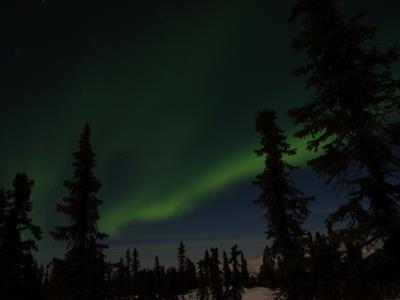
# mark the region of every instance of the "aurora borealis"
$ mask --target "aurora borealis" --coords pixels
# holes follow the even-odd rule
[[[304,81],[290,75],[291,70],[302,63],[302,57],[288,47],[290,39],[296,31],[296,25],[288,23],[291,1],[157,1],[146,2],[33,0],[28,3],[9,3],[5,13],[4,42],[1,51],[2,74],[1,163],[0,183],[9,188],[14,173],[24,171],[35,181],[33,193],[34,205],[34,220],[46,230],[63,221],[55,212],[55,206],[65,194],[62,182],[71,176],[71,153],[76,150],[79,133],[86,121],[93,127],[93,143],[98,162],[97,175],[104,185],[99,196],[103,199],[100,227],[121,243],[133,244],[136,239],[158,243],[156,231],[176,221],[185,228],[185,215],[197,214],[210,224],[218,224],[218,214],[208,214],[202,207],[212,210],[220,209],[218,202],[222,198],[239,212],[244,207],[254,207],[252,195],[244,195],[244,191],[251,190],[251,180],[262,168],[262,161],[255,156],[254,149],[258,147],[258,137],[254,129],[254,118],[257,110],[267,107],[280,111],[280,124],[290,135],[294,130],[293,125],[284,114],[291,106],[304,102],[310,94],[304,91]],[[399,6],[395,0],[387,0],[384,7],[378,0],[368,1],[353,0],[346,4],[347,9],[360,8],[368,11],[372,22],[384,33],[378,36],[384,42],[396,41],[400,24],[395,7]],[[304,150],[304,141],[289,139],[299,152],[292,162],[301,166],[312,155]],[[250,228],[245,237],[253,229],[254,235],[262,236],[263,228]],[[221,234],[233,229],[232,224],[221,226]],[[202,231],[206,239],[211,227],[204,223]],[[315,209],[322,211],[329,206],[323,201]],[[42,248],[51,247],[46,235]],[[175,232],[171,232],[171,240],[180,239]],[[211,237],[223,239],[227,236]],[[253,217],[260,218],[261,212]]]

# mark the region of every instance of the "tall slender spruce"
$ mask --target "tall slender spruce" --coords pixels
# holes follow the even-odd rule
[[[79,141],[79,150],[73,154],[74,160],[73,164],[74,170],[74,174],[73,179],[65,181],[64,185],[69,192],[69,196],[63,198],[63,203],[57,205],[57,211],[67,216],[70,222],[69,225],[56,227],[51,233],[56,240],[67,241],[67,251],[64,262],[64,266],[67,277],[64,288],[65,299],[74,299],[78,300],[95,299],[103,299],[104,295],[104,278],[106,266],[104,260],[104,250],[107,246],[101,242],[106,238],[106,234],[100,232],[97,226],[99,215],[98,209],[103,202],[96,197],[101,185],[100,181],[93,175],[93,170],[96,165],[95,156],[91,144],[91,131],[89,125],[85,125],[83,132]]]
[[[262,174],[257,176],[254,183],[262,189],[262,193],[255,202],[265,209],[265,217],[267,224],[266,234],[268,239],[273,242],[270,249],[273,255],[278,262],[279,271],[278,282],[279,293],[289,299],[307,299],[305,289],[302,283],[302,278],[305,272],[304,258],[306,245],[305,232],[302,226],[309,212],[308,207],[308,203],[314,198],[305,196],[302,192],[293,186],[290,176],[294,168],[284,161],[285,156],[289,156],[294,155],[296,151],[287,143],[282,131],[276,124],[276,112],[272,110],[263,110],[258,113],[256,120],[256,130],[261,134],[261,143],[262,147],[256,151],[258,156],[265,156],[265,168]]]

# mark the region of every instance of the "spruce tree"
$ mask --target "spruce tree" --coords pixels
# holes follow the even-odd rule
[[[122,300],[129,299],[128,283],[127,270],[127,266],[122,257],[117,263],[114,264],[113,270],[114,269],[112,277],[112,288],[111,293],[114,298]]]
[[[186,250],[186,246],[182,243],[184,242],[180,242],[178,250],[178,256],[177,254],[178,264],[178,274],[180,281],[180,294],[184,294],[189,290],[188,286],[187,267],[187,263]]]
[[[230,299],[231,297],[232,277],[232,273],[229,264],[229,260],[226,252],[224,250],[223,253],[223,269],[222,267],[223,275],[223,286],[224,298],[226,299]]]
[[[310,233],[309,238],[309,252],[308,263],[309,273],[311,278],[310,283],[310,289],[312,289],[315,299],[322,299],[326,300],[333,299],[354,299],[351,297],[344,297],[342,288],[339,282],[340,278],[350,273],[354,274],[355,269],[351,270],[347,270],[343,268],[341,252],[335,238],[331,233],[327,235],[321,234],[317,232],[314,237]],[[353,289],[357,288],[353,285]]]
[[[241,252],[238,249],[237,245],[234,245],[231,249],[230,255],[231,255],[230,259],[230,263],[232,268],[232,286],[231,299],[233,300],[237,300],[241,299],[243,292],[243,288],[241,282],[241,278],[240,265],[238,259]]]
[[[244,256],[243,252],[241,252],[240,255],[240,264],[241,268],[240,273],[241,281],[241,285],[246,288],[250,288],[250,277],[248,269],[247,261]]]
[[[394,78],[390,66],[399,59],[395,47],[383,50],[377,45],[370,45],[376,29],[362,23],[362,14],[350,18],[342,15],[338,10],[336,0],[307,0],[301,1],[294,7],[292,20],[302,19],[303,30],[293,41],[293,47],[297,50],[304,50],[307,54],[307,66],[297,69],[295,74],[307,76],[309,88],[315,90],[315,97],[304,106],[289,110],[290,114],[297,124],[302,124],[303,128],[295,134],[300,138],[312,137],[308,144],[309,150],[315,151],[322,148],[322,154],[309,162],[317,173],[336,185],[347,184],[354,188],[347,203],[339,208],[329,221],[330,225],[349,218],[351,223],[362,223],[368,232],[359,231],[353,226],[350,231],[357,234],[358,238],[365,238],[365,243],[370,244],[387,237],[396,217],[396,209],[399,199],[397,184],[390,183],[400,159],[393,150],[398,135],[397,126],[400,109],[399,105],[400,99],[398,93],[400,81]],[[365,200],[369,207],[364,209]]]
[[[275,271],[276,271],[276,263],[274,255],[273,255],[270,247],[266,246],[263,252],[263,257],[262,259],[263,261],[258,274],[257,277],[258,285],[270,288],[272,290],[276,290],[277,288],[277,283]]]
[[[176,269],[172,267],[167,269],[166,273],[165,288],[165,299],[168,300],[177,300],[179,295],[180,285],[178,273]]]
[[[326,222],[330,230],[336,230],[343,244],[355,243],[363,249],[375,247],[379,249],[374,253],[374,257],[365,261],[366,276],[370,278],[370,287],[381,289],[376,294],[391,293],[386,287],[400,284],[400,242],[400,186],[397,177],[400,160],[398,153],[399,142],[400,80],[393,76],[392,65],[400,59],[396,47],[383,48],[373,42],[376,29],[364,23],[362,13],[347,17],[340,12],[336,0],[301,0],[294,6],[292,20],[301,20],[302,30],[293,41],[293,47],[297,50],[306,52],[307,61],[305,66],[295,71],[296,75],[306,76],[308,83],[306,87],[314,91],[314,97],[305,105],[292,109],[289,113],[295,122],[304,126],[295,135],[300,138],[310,138],[308,149],[312,151],[321,150],[320,156],[308,162],[310,166],[333,187],[348,189],[347,201],[332,214]]]
[[[186,272],[185,272],[187,280],[187,287],[188,291],[195,290],[197,287],[197,277],[196,266],[188,257],[187,259]]]
[[[86,124],[79,142],[79,150],[73,154],[74,160],[73,164],[74,170],[74,175],[72,180],[66,180],[64,184],[70,195],[63,198],[63,203],[57,205],[57,211],[66,215],[70,221],[69,225],[57,227],[51,234],[55,240],[67,241],[67,251],[64,262],[64,268],[67,273],[67,278],[64,287],[64,291],[65,299],[83,300],[92,299],[103,299],[105,293],[104,288],[105,284],[104,280],[106,268],[104,260],[104,250],[108,247],[101,242],[106,238],[106,234],[100,232],[97,226],[97,222],[99,218],[98,209],[103,202],[96,197],[101,185],[100,181],[93,175],[93,170],[96,165],[95,156],[91,144],[91,131],[89,125]]]
[[[126,267],[127,285],[128,295],[130,295],[132,291],[132,280],[131,263],[131,254],[129,249],[127,250],[126,251]]]
[[[221,276],[220,263],[221,265],[219,258],[218,248],[212,248],[210,249],[211,253],[211,257],[209,259],[210,285],[212,299],[217,300],[219,300],[223,299],[222,279]]]
[[[0,263],[2,262],[4,255],[4,250],[5,232],[6,220],[8,215],[8,211],[10,203],[9,202],[10,198],[8,194],[2,189],[0,189]],[[0,280],[1,278],[2,274],[0,274]]]
[[[140,283],[141,280],[140,275],[140,270],[141,266],[139,256],[138,250],[135,247],[132,254],[132,292],[134,296],[138,295],[139,291]]]
[[[141,266],[139,256],[138,250],[135,248],[134,248],[132,256],[133,256],[132,263],[132,274],[134,275],[138,274],[139,271]]]
[[[267,224],[266,234],[268,239],[272,240],[271,250],[273,255],[278,262],[279,272],[279,294],[289,299],[301,299],[306,298],[307,292],[302,282],[302,278],[305,272],[305,265],[304,260],[306,248],[305,231],[301,228],[309,212],[308,208],[308,204],[313,198],[307,197],[293,185],[290,176],[294,168],[284,161],[285,156],[295,155],[296,150],[291,148],[281,130],[276,124],[276,115],[275,111],[269,110],[263,110],[258,113],[256,120],[256,130],[260,133],[262,148],[256,151],[258,156],[265,156],[265,168],[262,174],[258,175],[254,183],[262,189],[262,193],[255,202],[259,204],[262,208],[266,209],[265,217]]]
[[[155,298],[158,299],[162,299],[163,295],[163,289],[162,291],[163,281],[163,277],[162,266],[161,268],[159,261],[159,259],[156,255],[155,260],[155,264],[153,270],[154,278],[154,282]]]
[[[1,275],[0,285],[1,294],[4,299],[15,300],[31,298],[39,299],[41,286],[40,284],[38,268],[33,256],[33,251],[37,251],[37,241],[41,239],[42,232],[40,227],[34,225],[29,215],[32,209],[31,192],[34,182],[27,177],[25,173],[20,173],[15,176],[13,183],[13,188],[9,195],[1,195],[4,208],[8,208],[3,216],[3,238],[0,259]],[[7,199],[11,200],[7,204]]]
[[[197,287],[198,285],[197,295],[200,300],[205,300],[209,298],[209,294],[208,290],[209,284],[207,268],[204,260],[200,260],[198,263],[198,282]]]
[[[186,255],[185,257],[186,251],[186,246],[182,243],[184,242],[180,242],[178,250],[178,271],[181,273],[183,273],[185,269],[186,263]]]

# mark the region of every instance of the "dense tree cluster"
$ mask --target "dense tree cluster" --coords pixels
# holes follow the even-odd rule
[[[119,262],[109,265],[108,273],[106,275],[106,282],[109,289],[109,295],[105,298],[110,299],[120,300],[136,298],[137,299],[180,299],[187,294],[196,294],[202,299],[241,299],[241,293],[245,284],[249,284],[251,280],[248,272],[244,272],[239,268],[245,261],[244,257],[240,263],[233,259],[227,260],[222,270],[217,247],[210,250],[213,254],[210,256],[208,251],[206,251],[205,258],[198,262],[198,269],[195,265],[185,254],[185,245],[181,242],[178,249],[178,254],[177,267],[166,267],[161,265],[157,256],[155,259],[153,268],[141,268],[138,253],[136,249],[132,252],[136,253],[136,259],[132,260],[129,249],[125,259],[121,258]],[[242,254],[235,245],[232,249],[236,254]],[[233,278],[231,274],[236,274],[237,281],[229,280],[227,278]],[[236,263],[237,268],[233,267]]]
[[[222,263],[221,262],[218,248],[211,248],[210,251],[206,251],[203,259],[198,262],[198,288],[197,293],[200,299],[228,299],[237,300],[242,298],[243,290],[244,287],[248,288],[255,285],[255,278],[250,277],[247,267],[247,262],[243,255],[243,251],[238,250],[237,244],[231,248],[230,256],[223,250]]]

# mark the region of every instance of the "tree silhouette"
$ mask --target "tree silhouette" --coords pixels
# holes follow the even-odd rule
[[[155,260],[155,264],[153,269],[154,277],[154,282],[155,298],[158,299],[162,299],[163,297],[164,292],[163,289],[163,279],[164,281],[163,274],[163,270],[159,263],[159,259],[156,255]]]
[[[197,272],[195,263],[193,262],[188,258],[187,259],[186,272],[185,272],[187,280],[187,292],[190,291],[195,290],[197,287]]]
[[[41,239],[42,233],[40,227],[34,225],[29,215],[32,209],[31,192],[34,182],[27,177],[25,173],[19,173],[14,178],[12,191],[7,196],[3,191],[0,201],[2,202],[3,210],[2,214],[3,222],[3,226],[2,230],[3,238],[1,246],[0,264],[1,268],[1,280],[0,284],[1,290],[1,294],[5,299],[14,300],[25,299],[29,297],[31,299],[39,299],[41,286],[37,265],[33,257],[32,252],[37,250],[37,246],[36,242]]]
[[[310,287],[313,291],[314,297],[317,299],[353,299],[351,298],[346,298],[342,293],[339,282],[340,276],[343,276],[342,272],[345,271],[342,266],[341,253],[338,245],[334,237],[330,234],[326,236],[317,232],[313,238],[311,234],[309,236],[309,249],[308,266],[311,279]]]
[[[247,261],[244,256],[243,252],[240,252],[240,272],[241,282],[241,286],[248,288],[250,288],[251,285],[250,280],[250,276],[248,270]]]
[[[180,294],[184,294],[191,290],[196,288],[196,284],[197,280],[196,275],[196,269],[195,265],[186,255],[186,247],[183,242],[180,242],[178,250],[178,256],[177,254],[178,264],[178,275],[180,279]]]
[[[241,277],[240,265],[238,260],[239,256],[242,253],[238,249],[237,245],[234,245],[231,249],[231,257],[229,261],[231,265],[232,269],[231,275],[232,277],[232,284],[231,299],[233,300],[237,300],[241,299],[243,292]]]
[[[64,269],[68,276],[65,281],[63,289],[65,299],[102,299],[105,293],[104,289],[105,285],[104,278],[106,268],[103,251],[107,246],[101,242],[107,236],[98,230],[97,223],[99,217],[98,208],[103,202],[97,198],[97,193],[101,186],[100,182],[93,174],[93,170],[96,164],[95,157],[91,145],[91,131],[89,125],[85,125],[83,132],[79,141],[79,150],[73,154],[74,158],[74,175],[72,180],[65,181],[64,186],[68,189],[69,193],[68,197],[63,198],[63,203],[57,205],[57,211],[66,215],[70,221],[70,225],[60,226],[50,233],[57,240],[67,241],[67,251],[64,262]]]
[[[302,192],[295,188],[289,177],[295,168],[284,162],[284,156],[295,155],[295,150],[291,148],[281,130],[275,123],[276,117],[275,111],[269,110],[263,110],[258,113],[256,120],[256,130],[260,133],[262,148],[256,151],[258,156],[265,156],[265,168],[262,174],[258,175],[254,183],[262,189],[262,193],[255,202],[266,209],[265,217],[267,224],[267,239],[272,239],[271,251],[273,256],[278,261],[279,273],[278,279],[279,293],[289,299],[302,299],[307,293],[302,282],[305,271],[304,259],[306,247],[305,231],[301,228],[309,212],[308,204],[313,198],[304,196]]]
[[[129,279],[127,269],[127,265],[121,257],[118,262],[114,264],[113,268],[114,270],[112,276],[112,286],[111,293],[114,298],[122,300],[129,299],[130,295],[129,286]]]
[[[218,248],[212,248],[210,249],[211,253],[211,257],[208,259],[209,267],[210,286],[212,299],[219,300],[223,299],[223,295],[222,282],[221,274],[219,257]]]
[[[302,137],[317,135],[309,144],[309,150],[315,150],[322,146],[323,154],[309,163],[321,175],[327,178],[328,183],[334,180],[336,184],[345,183],[358,186],[358,190],[352,191],[349,203],[341,207],[331,218],[329,224],[350,216],[353,222],[361,222],[370,214],[369,220],[376,214],[375,226],[384,221],[381,215],[387,212],[390,218],[395,204],[396,186],[386,181],[393,175],[393,166],[400,162],[391,149],[392,122],[394,117],[398,115],[400,98],[397,93],[399,81],[394,79],[389,66],[399,58],[394,48],[384,51],[375,46],[370,47],[364,44],[373,37],[375,29],[361,23],[362,16],[358,15],[352,18],[346,18],[338,12],[334,1],[327,1],[329,6],[313,1],[302,1],[295,7],[293,20],[304,14],[303,31],[292,43],[297,50],[305,50],[308,55],[308,65],[297,70],[298,75],[308,75],[308,87],[314,89],[317,96],[305,106],[290,110],[290,114],[297,123],[304,124],[304,128],[296,135]],[[361,204],[364,199],[369,199],[369,210],[364,209]],[[380,238],[370,236],[372,242]],[[315,14],[320,14],[321,18],[315,18]],[[335,50],[329,46],[335,43]],[[380,236],[378,229],[375,234]]]
[[[261,266],[260,267],[259,272],[257,276],[258,285],[270,288],[272,290],[276,290],[278,286],[277,287],[276,273],[275,275],[276,267],[276,262],[271,250],[270,247],[266,246],[263,252],[263,261]]]
[[[233,284],[232,281],[232,274],[231,269],[229,265],[229,260],[226,252],[224,250],[223,252],[223,270],[222,268],[223,274],[223,286],[224,298],[226,299],[230,299],[231,295],[231,289]]]
[[[206,249],[204,256],[204,258],[198,262],[198,294],[197,292],[199,299],[203,300],[207,299],[208,300],[211,293],[211,273],[210,275],[211,260],[208,249],[207,251]]]
[[[1,263],[1,258],[4,257],[3,250],[4,252],[3,246],[4,248],[5,236],[5,232],[6,220],[8,215],[8,211],[10,203],[9,202],[10,198],[8,194],[2,189],[0,189],[0,261]]]
[[[295,71],[296,75],[307,76],[307,88],[314,90],[314,98],[303,106],[292,109],[289,113],[295,122],[304,126],[296,134],[297,138],[311,137],[307,148],[312,151],[321,150],[321,154],[309,162],[310,166],[337,189],[345,187],[349,190],[347,202],[340,206],[326,221],[330,230],[335,229],[343,244],[364,248],[378,247],[373,256],[364,262],[370,265],[364,267],[372,290],[376,291],[376,297],[392,292],[385,289],[390,285],[399,285],[400,281],[399,261],[400,245],[400,186],[396,177],[400,160],[398,153],[399,142],[400,80],[394,78],[391,66],[400,59],[396,47],[384,49],[373,43],[376,29],[363,23],[363,14],[359,13],[350,17],[345,16],[337,9],[337,0],[301,0],[294,6],[292,20],[301,20],[302,30],[293,41],[293,48],[306,53],[307,59],[306,65]]]
[[[139,273],[141,265],[140,266],[139,254],[137,249],[135,247],[132,254],[132,291],[133,295],[137,295],[139,291],[140,279],[140,275]]]
[[[183,243],[182,241],[181,241],[178,248],[178,253],[177,257],[178,261],[178,274],[180,281],[180,289],[179,294],[183,294],[188,290],[187,287],[186,267],[187,265],[186,251],[186,247]]]
[[[131,254],[129,248],[126,252],[126,267],[127,285],[127,292],[129,296],[132,292],[132,276],[131,265],[132,263],[131,258]]]
[[[140,263],[138,250],[135,248],[134,248],[132,256],[133,256],[132,265],[132,271],[133,275],[139,274],[138,273],[139,271],[141,266]]]

